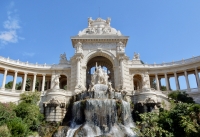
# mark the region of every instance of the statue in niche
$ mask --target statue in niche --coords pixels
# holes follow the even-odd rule
[[[98,67],[96,62],[95,72],[92,74],[91,78],[91,82],[93,85],[96,84],[103,84],[107,85],[108,84],[108,80],[109,76],[108,77],[107,73],[105,69],[104,71],[100,65]]]
[[[145,72],[144,76],[143,77],[143,88],[148,88],[149,86],[149,79],[148,72]]]
[[[140,60],[140,54],[135,52],[134,53],[134,59],[138,60],[139,58]]]
[[[63,54],[60,54],[60,60],[67,60],[65,51]]]
[[[55,89],[60,89],[59,84],[60,82],[59,81],[60,75],[55,75],[55,77],[54,77],[52,82],[53,84],[52,88]]]

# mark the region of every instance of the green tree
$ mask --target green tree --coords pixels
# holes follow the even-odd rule
[[[13,83],[13,81],[9,81],[6,85],[5,83],[5,88],[8,89],[12,89]]]
[[[17,117],[23,118],[21,119],[27,124],[28,128],[32,131],[37,131],[38,128],[43,119],[43,115],[40,113],[39,108],[37,104],[37,103],[40,99],[40,93],[38,92],[26,92],[20,95],[21,98],[21,101],[19,105],[18,104],[15,110]]]
[[[186,103],[195,103],[192,97],[191,96],[190,98],[186,92],[175,91],[171,92],[168,96],[170,98],[171,98],[177,102],[180,101]]]
[[[141,122],[137,122],[137,124],[140,129],[140,134],[138,135],[145,137],[172,137],[173,135],[173,134],[164,129],[160,126],[158,122],[159,120],[159,116],[158,114],[153,112],[148,112],[150,113],[146,113],[140,114]]]

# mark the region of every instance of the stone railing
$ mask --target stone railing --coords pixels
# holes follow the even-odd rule
[[[34,63],[36,64],[26,62],[22,62],[18,60],[13,60],[9,58],[5,58],[1,56],[0,57],[0,62],[3,62],[11,64],[23,66],[27,67],[42,68],[50,68],[53,66],[51,65],[47,65],[46,63],[44,64],[40,64]]]
[[[183,92],[185,91],[188,95],[189,94],[195,92],[200,92],[200,88],[191,88],[188,90],[189,89],[185,89],[179,90]]]
[[[193,57],[188,59],[183,59],[179,61],[176,61],[164,63],[164,62],[160,64],[155,64],[157,63],[151,64],[138,64],[138,66],[153,67],[164,67],[176,65],[190,64],[191,63],[200,62],[200,56],[195,56],[197,57]],[[128,61],[128,65],[132,65],[137,66],[137,64],[133,64],[133,62],[134,61],[130,60]]]
[[[0,87],[0,91],[8,92],[13,93],[23,93],[23,91],[22,90],[18,90],[6,89],[8,88],[2,89]]]

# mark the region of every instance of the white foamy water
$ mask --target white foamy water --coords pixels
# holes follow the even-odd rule
[[[73,136],[75,132],[81,125],[77,125],[74,123],[71,124],[74,125],[70,127],[67,132],[67,136],[65,137],[73,137]]]

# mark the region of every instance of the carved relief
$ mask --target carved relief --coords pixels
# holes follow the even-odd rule
[[[76,50],[75,53],[82,53],[83,49],[82,51],[82,44],[83,43],[79,42],[75,45]]]
[[[109,49],[115,49],[116,47],[116,43],[86,43],[82,45],[83,49],[86,50],[94,50],[100,48],[111,50]]]
[[[78,33],[79,36],[86,35],[91,35],[89,34],[96,35],[94,34],[99,35],[104,35],[102,34],[111,35],[119,35],[117,36],[121,35],[120,31],[118,31],[110,26],[111,19],[109,18],[106,19],[108,20],[104,20],[100,18],[95,19],[97,20],[92,20],[92,19],[90,16],[88,19],[88,28],[84,29],[83,31],[79,31],[79,35]]]
[[[121,42],[120,41],[117,45],[117,52],[125,52],[125,47],[123,43]]]

